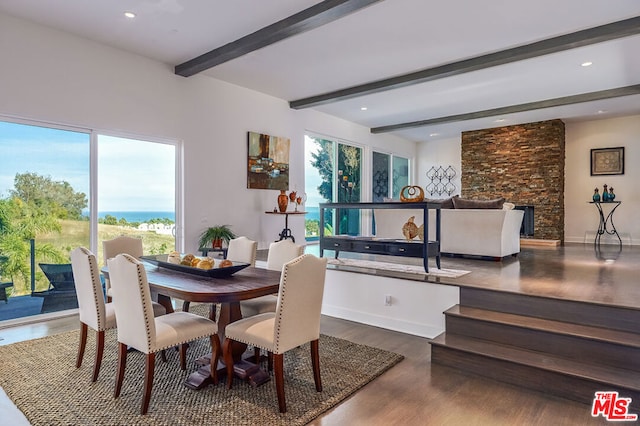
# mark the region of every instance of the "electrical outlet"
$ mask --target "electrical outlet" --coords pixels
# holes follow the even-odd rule
[[[384,304],[386,306],[391,306],[392,304],[392,296],[390,295],[385,295]]]

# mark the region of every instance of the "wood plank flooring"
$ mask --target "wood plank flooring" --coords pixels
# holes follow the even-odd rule
[[[591,418],[591,406],[493,380],[441,365],[432,365],[429,341],[423,338],[329,317],[322,317],[321,332],[355,342],[393,351],[406,356],[403,361],[338,405],[309,424],[314,425],[439,425],[586,425],[609,424],[602,417]],[[640,246],[623,247],[621,252],[606,250],[594,252],[593,245],[568,245],[557,248],[525,248],[517,258],[499,262],[443,258],[443,267],[474,271],[458,283],[463,286],[485,288],[514,293],[543,295],[562,299],[585,300],[594,303],[635,308],[640,307],[640,286],[637,279],[640,268]],[[27,325],[0,329],[0,345],[68,331],[79,327],[76,316]]]
[[[452,368],[430,364],[430,350],[427,339],[329,317],[322,317],[321,332],[355,342],[397,352],[405,356],[404,360],[336,407],[309,424],[314,425],[540,425],[587,425],[605,424],[602,418],[595,419],[590,416],[590,406],[528,390],[462,372]],[[77,317],[69,317],[45,322],[4,329],[0,330],[0,345],[65,332],[78,328]]]

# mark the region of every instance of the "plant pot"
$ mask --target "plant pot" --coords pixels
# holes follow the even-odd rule
[[[222,246],[223,240],[219,238],[217,239],[212,240],[212,248],[215,249],[222,249]]]

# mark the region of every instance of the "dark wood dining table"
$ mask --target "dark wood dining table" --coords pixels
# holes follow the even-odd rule
[[[167,309],[168,313],[175,311],[170,298],[176,298],[188,303],[195,302],[212,304],[209,317],[215,321],[216,311],[215,304],[220,304],[220,312],[217,322],[220,341],[224,342],[226,325],[242,318],[240,307],[240,301],[258,297],[278,292],[281,272],[252,267],[248,267],[228,277],[218,278],[205,277],[172,270],[144,263],[148,281],[154,298]],[[269,375],[255,364],[241,357],[247,346],[236,341],[233,346],[234,364],[234,370],[238,376],[256,386],[269,381]],[[196,361],[200,366],[198,370],[190,375],[185,384],[192,389],[200,389],[211,383],[209,364],[210,355]],[[102,271],[108,279],[108,270],[105,266]]]

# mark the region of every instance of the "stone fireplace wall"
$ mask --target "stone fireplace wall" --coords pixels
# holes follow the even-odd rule
[[[475,199],[489,199],[504,196],[507,201],[520,205],[534,205],[534,234],[532,238],[564,241],[564,196],[565,152],[565,125],[560,119],[540,122],[466,132],[462,132],[461,157],[461,197]]]

